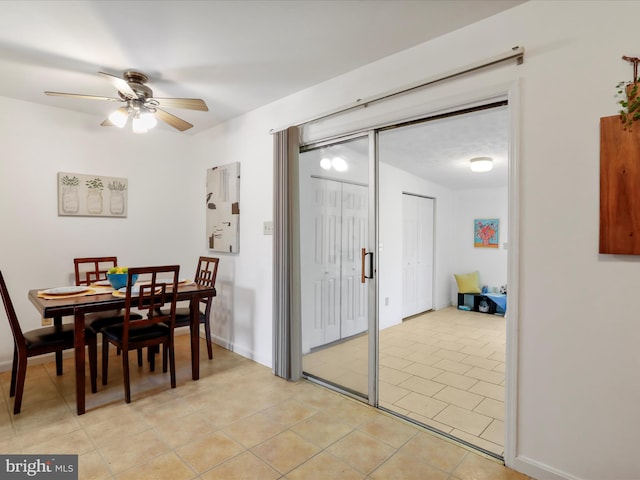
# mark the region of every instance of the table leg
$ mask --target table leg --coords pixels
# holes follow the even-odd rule
[[[60,350],[55,352],[56,374],[57,376],[61,376],[63,373],[63,362],[62,364],[63,358],[62,351]],[[54,326],[62,326],[62,317],[57,316],[53,318],[53,322]]]
[[[77,414],[81,415],[85,413],[85,338],[84,323],[85,319],[84,312],[80,310],[75,312],[74,321],[74,338],[75,360],[76,370],[75,374],[76,380],[76,394]]]
[[[191,342],[192,364],[192,380],[199,380],[199,298],[194,295],[190,302],[191,326]]]

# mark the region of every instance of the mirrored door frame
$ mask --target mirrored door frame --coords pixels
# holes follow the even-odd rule
[[[328,147],[354,140],[366,139],[368,146],[368,206],[367,239],[366,254],[372,256],[367,258],[366,266],[364,260],[362,266],[365,270],[365,281],[367,285],[367,306],[368,316],[367,325],[368,343],[367,392],[356,392],[346,386],[336,385],[335,383],[326,381],[303,370],[303,376],[310,380],[374,406],[377,404],[378,347],[378,305],[377,298],[378,294],[377,281],[378,262],[376,245],[378,236],[377,227],[378,220],[377,215],[378,210],[376,193],[378,186],[378,178],[376,156],[376,131],[371,131],[342,136],[328,140],[300,146],[300,154],[323,147]]]
[[[520,123],[521,83],[516,79],[485,90],[472,92],[457,97],[457,106],[450,103],[451,99],[425,109],[424,113],[413,118],[426,118],[438,112],[454,111],[467,106],[487,103],[497,98],[507,98],[510,109],[509,154],[509,178],[508,182],[509,194],[509,247],[508,276],[510,312],[507,321],[505,389],[505,446],[504,459],[507,466],[513,466],[517,461],[517,398],[518,382],[517,371],[519,324],[519,178]],[[372,180],[375,189],[370,193],[375,210],[374,217],[376,221],[373,227],[376,246],[378,238],[378,207],[376,197],[378,186],[378,173],[375,159],[377,155],[376,142],[377,129],[401,122],[395,121],[385,125],[364,128],[356,133],[352,131],[349,135],[330,137],[314,143],[314,145],[329,144],[344,139],[362,136],[369,136]],[[376,313],[370,321],[370,331],[375,332],[370,336],[370,360],[369,373],[370,379],[378,379],[378,341],[377,330],[378,320],[377,297],[371,310]],[[377,381],[369,381],[369,392],[367,403],[377,407]],[[295,297],[299,292],[294,284],[290,293]],[[377,277],[378,259],[376,254],[374,264]],[[311,147],[310,143],[304,145],[300,149]],[[378,290],[376,286],[374,298],[378,296]],[[332,385],[326,386],[335,390]],[[298,126],[313,122],[309,121]]]

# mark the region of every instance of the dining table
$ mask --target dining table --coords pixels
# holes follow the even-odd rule
[[[63,317],[73,317],[74,325],[74,347],[77,415],[85,414],[85,314],[89,313],[122,309],[125,305],[125,296],[116,294],[119,292],[109,287],[101,287],[93,288],[89,287],[83,292],[67,295],[47,295],[42,293],[49,289],[33,289],[28,292],[28,298],[44,318],[52,318],[55,325],[62,324]],[[202,299],[216,296],[216,291],[214,287],[200,285],[194,282],[184,282],[178,285],[176,294],[176,301],[189,301],[191,320],[190,330],[191,342],[192,380],[199,380],[199,304]],[[169,294],[173,295],[170,289]]]

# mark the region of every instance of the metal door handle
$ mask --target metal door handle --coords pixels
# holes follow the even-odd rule
[[[361,248],[361,283],[365,283],[365,279],[373,279],[373,252],[369,252],[367,253],[365,248]],[[366,258],[369,254],[369,270],[370,274],[368,277],[365,272],[365,268]]]

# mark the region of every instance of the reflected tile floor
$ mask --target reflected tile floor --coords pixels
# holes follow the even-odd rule
[[[8,399],[10,372],[0,373],[3,407],[0,411],[0,451],[6,453],[79,455],[79,476],[82,480],[119,479],[179,480],[184,479],[254,479],[258,480],[281,479],[377,479],[492,480],[529,478],[497,463],[375,409],[306,381],[288,382],[272,375],[271,369],[216,346],[212,362],[207,359],[203,341],[200,381],[190,380],[189,336],[181,335],[176,338],[178,388],[170,389],[168,374],[137,367],[134,354],[131,358],[132,384],[132,404],[124,403],[120,358],[111,353],[108,386],[99,385],[98,394],[87,394],[87,414],[76,416],[72,357],[64,360],[65,375],[56,377],[54,363],[30,363],[27,373],[22,413],[12,415],[13,399]]]
[[[455,306],[407,318],[402,323],[382,330],[379,337],[380,375],[379,391],[380,406],[499,455],[504,454],[504,389],[506,322],[503,316],[458,310]],[[331,382],[348,386],[359,392],[367,392],[367,336],[362,336],[307,354],[303,360],[304,370]]]

